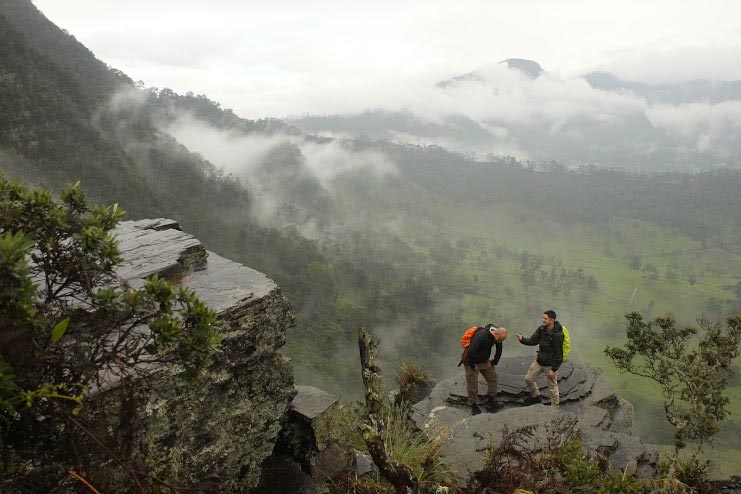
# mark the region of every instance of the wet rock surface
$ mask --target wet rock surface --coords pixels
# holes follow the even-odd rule
[[[499,377],[499,390],[497,401],[504,406],[499,412],[472,416],[467,402],[465,377],[463,373],[438,383],[427,398],[414,405],[412,418],[419,428],[449,430],[451,435],[443,447],[447,463],[461,476],[483,467],[486,447],[500,441],[504,430],[511,431],[524,427],[532,427],[534,431],[534,442],[544,441],[553,424],[575,424],[567,432],[575,437],[580,436],[585,451],[592,456],[601,455],[607,458],[615,468],[635,470],[637,475],[647,477],[655,475],[658,453],[652,446],[643,444],[633,434],[633,410],[631,404],[616,395],[610,383],[596,371],[571,359],[559,368],[558,378],[561,406],[554,407],[538,404],[524,407],[524,401],[530,395],[523,378],[533,359],[514,357],[502,359],[496,369]],[[550,402],[545,375],[541,375],[537,381],[544,403]],[[485,399],[486,383],[480,376],[479,385],[479,399]]]

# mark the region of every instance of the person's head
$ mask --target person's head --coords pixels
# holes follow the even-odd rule
[[[557,317],[555,311],[551,310],[546,310],[543,314],[542,320],[542,324],[546,326],[550,329],[552,329]]]
[[[501,328],[496,326],[490,323],[487,327],[490,333],[495,340],[495,341],[500,342],[504,341],[507,337],[507,332],[506,328]]]

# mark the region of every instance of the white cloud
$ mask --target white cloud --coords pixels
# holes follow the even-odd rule
[[[741,31],[738,30],[724,34],[722,41],[713,43],[709,40],[699,45],[674,46],[665,42],[659,42],[644,47],[627,49],[618,51],[608,60],[602,63],[600,69],[618,74],[623,79],[657,84],[704,79],[713,80],[741,80],[741,66],[738,62],[741,52]]]
[[[301,145],[301,150],[306,159],[307,166],[326,188],[330,188],[332,183],[336,178],[348,174],[366,173],[378,180],[398,174],[398,168],[383,153],[371,150],[357,151],[348,150],[340,141],[333,141],[321,144],[310,142],[306,142]]]
[[[204,93],[247,118],[294,115],[304,113],[345,113],[412,101],[422,86],[508,57],[537,59],[545,69],[566,79],[597,66],[612,67],[622,76],[652,75],[676,78],[707,74],[741,77],[737,62],[741,49],[737,20],[741,15],[741,4],[725,0],[595,2],[583,0],[513,2],[501,0],[444,0],[399,2],[383,1],[360,4],[334,0],[270,2],[215,0],[208,3],[166,0],[156,2],[99,0],[35,0],[35,4],[55,22],[85,42],[101,59],[152,86]]]
[[[660,127],[683,137],[687,142],[694,143],[694,150],[701,152],[709,151],[716,145],[718,140],[729,135],[737,135],[741,126],[741,101],[725,101],[717,104],[697,103],[674,105],[655,105],[648,109],[647,116],[655,126]],[[724,149],[717,150],[722,154]]]
[[[308,141],[299,136],[283,135],[241,134],[216,128],[188,113],[181,113],[163,129],[192,151],[200,154],[214,165],[235,176],[244,179],[248,187],[260,199],[254,203],[254,212],[265,225],[275,221],[278,212],[291,198],[285,198],[280,170],[266,175],[261,169],[270,153],[280,146],[295,145],[299,148],[304,161],[299,162],[296,178],[317,179],[326,193],[331,193],[335,179],[350,174],[363,175],[373,180],[380,180],[398,173],[397,166],[382,153],[374,150],[354,151],[338,140],[322,143]],[[309,218],[299,226],[302,234],[314,239],[317,234],[317,225]]]
[[[253,170],[267,153],[287,138],[280,136],[268,136],[257,134],[246,136],[229,131],[220,130],[186,113],[180,113],[174,121],[164,129],[191,150],[200,154],[216,166],[223,169],[228,173],[240,176]]]

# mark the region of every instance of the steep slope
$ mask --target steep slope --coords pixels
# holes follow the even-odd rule
[[[321,258],[314,244],[292,232],[263,226],[255,222],[247,177],[235,178],[218,169],[202,157],[191,152],[160,127],[175,112],[188,112],[215,124],[237,128],[244,132],[297,132],[278,121],[268,120],[253,122],[240,119],[202,95],[179,96],[168,90],[156,93],[131,86],[127,77],[109,69],[84,47],[51,23],[27,0],[1,0],[0,8],[0,168],[10,177],[60,190],[68,183],[80,181],[94,203],[119,203],[131,218],[166,216],[177,218],[182,225],[220,253],[271,274],[283,286],[295,293],[294,287],[304,285],[309,264]],[[265,163],[265,174],[277,168],[274,164]],[[24,26],[22,31],[10,19]]]
[[[14,167],[18,175],[44,182],[59,189],[65,182],[79,180],[92,191],[92,196],[99,200],[106,198],[121,201],[126,197],[134,212],[143,211],[154,204],[152,194],[122,149],[101,134],[90,122],[90,113],[95,104],[82,87],[78,76],[58,65],[31,46],[27,38],[0,14],[0,131],[0,148],[21,159],[22,164]]]
[[[96,58],[93,53],[68,33],[61,30],[44,16],[29,0],[0,0],[0,12],[24,34],[30,45],[40,53],[70,71],[73,76],[75,84],[86,97],[86,101],[93,105],[104,103],[112,93],[133,84],[130,78],[121,72],[111,68]]]
[[[228,209],[238,203],[241,207],[249,203],[247,193],[234,188],[236,184],[217,174],[215,169],[201,158],[190,153],[170,137],[158,132],[152,121],[154,109],[147,109],[147,94],[132,87],[129,79],[101,63],[83,46],[52,24],[27,1],[10,0],[0,2],[1,23],[0,66],[0,97],[4,103],[0,115],[0,148],[6,156],[5,165],[14,175],[58,189],[68,182],[81,181],[95,201],[118,202],[133,216],[170,213],[190,216],[195,224],[213,224],[213,216],[201,200],[220,202]],[[128,98],[141,103],[128,106]],[[23,33],[9,19],[24,27]]]

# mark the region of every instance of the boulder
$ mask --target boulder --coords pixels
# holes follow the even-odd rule
[[[444,426],[450,428],[449,437],[445,442],[442,449],[446,465],[463,481],[469,474],[483,470],[488,458],[487,450],[501,441],[504,433],[531,427],[532,433],[521,447],[536,451],[540,450],[546,442],[548,431],[554,421],[561,421],[568,426],[568,437],[575,437],[577,430],[574,426],[576,420],[574,415],[542,404],[518,409],[512,408],[494,414],[484,413],[473,416],[469,414],[464,418],[453,422],[444,421],[447,415],[438,413],[435,417],[438,422],[427,425],[433,429]]]
[[[274,455],[289,455],[310,480],[307,484],[318,486],[324,481],[349,472],[354,468],[355,454],[347,444],[346,439],[339,434],[336,422],[339,410],[339,401],[321,389],[309,386],[296,386],[297,393],[290,405],[282,431]],[[265,470],[270,477],[275,476],[274,472]]]

